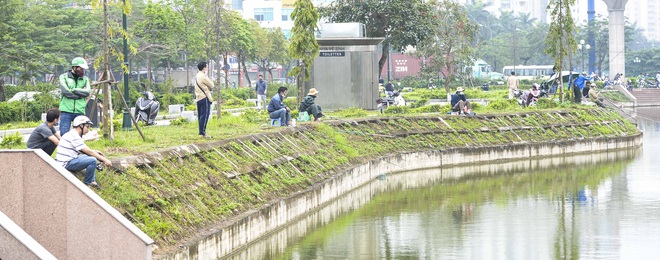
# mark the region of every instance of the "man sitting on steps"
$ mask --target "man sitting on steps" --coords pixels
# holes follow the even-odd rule
[[[300,112],[307,112],[309,115],[314,117],[314,121],[319,121],[320,119],[323,115],[320,106],[316,105],[314,101],[317,96],[319,92],[314,88],[310,88],[308,95],[306,95],[300,105]]]
[[[57,132],[54,126],[59,122],[60,114],[61,114],[59,110],[55,108],[49,110],[46,114],[46,122],[40,125],[32,131],[27,142],[27,149],[41,149],[49,155],[52,156],[58,144],[61,137]]]
[[[280,87],[277,94],[272,97],[270,102],[267,108],[267,110],[271,119],[279,119],[280,126],[288,126],[290,119],[290,109],[284,104],[284,100],[289,90],[285,87]]]
[[[87,116],[78,116],[73,121],[73,129],[67,133],[63,135],[59,143],[55,159],[57,162],[61,163],[64,168],[70,171],[78,171],[86,168],[84,182],[87,185],[94,188],[101,188],[95,181],[95,173],[97,165],[97,160],[102,162],[107,166],[112,166],[111,161],[106,158],[100,151],[92,150],[86,146],[82,138],[84,134],[88,133],[92,123]]]

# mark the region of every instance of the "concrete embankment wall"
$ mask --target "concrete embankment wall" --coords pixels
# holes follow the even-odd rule
[[[0,150],[0,185],[1,189],[0,210],[9,218],[4,220],[1,226],[10,225],[9,220],[22,230],[0,234],[0,240],[9,239],[15,241],[11,243],[0,243],[0,259],[21,259],[42,258],[43,254],[35,255],[33,249],[42,247],[58,259],[151,259],[153,240],[69,172],[41,150]],[[26,239],[19,239],[22,233],[34,239],[32,243],[15,243]]]
[[[305,191],[298,193],[249,213],[231,225],[218,229],[212,234],[198,241],[190,243],[178,253],[163,257],[169,259],[214,259],[225,256],[265,235],[278,230],[289,223],[307,215],[326,204],[372,181],[383,174],[395,172],[470,164],[547,157],[555,157],[575,154],[614,151],[629,149],[642,146],[642,134],[614,138],[601,138],[540,143],[518,144],[472,148],[455,148],[439,151],[413,152],[378,158],[346,170],[331,178],[324,181]]]
[[[534,190],[563,190],[566,184],[570,186],[595,178],[599,169],[612,170],[612,162],[619,161],[623,165],[641,152],[641,148],[614,152],[594,153],[565,156],[549,156],[531,159],[482,164],[471,164],[454,167],[432,168],[392,174],[380,175],[374,180],[350,192],[343,195],[309,214],[249,245],[249,249],[241,250],[226,257],[226,259],[269,259],[284,252],[293,244],[305,244],[307,234],[317,234],[317,231],[332,230],[337,226],[342,226],[344,222],[333,224],[332,222],[371,203],[381,195],[390,194],[396,197],[398,192],[405,197],[408,190],[432,190],[439,186],[444,188],[450,186],[458,188],[453,192],[447,190],[448,194],[457,194],[456,190],[470,193],[465,189],[472,189],[475,178],[484,183],[484,176],[488,176],[487,184],[481,188],[493,187],[495,189],[481,190],[477,196],[492,201],[517,194],[538,195]],[[450,196],[438,199],[437,203],[443,207],[455,208]],[[366,234],[353,234],[355,240],[368,239]],[[454,185],[458,179],[465,180],[463,185]],[[366,212],[357,212],[359,216]],[[388,201],[393,199],[386,195]],[[556,169],[571,169],[562,171]],[[529,189],[530,184],[535,189]]]

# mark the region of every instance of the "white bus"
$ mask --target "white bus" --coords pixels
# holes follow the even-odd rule
[[[548,79],[552,73],[553,65],[533,65],[525,66],[522,65],[518,66],[503,66],[503,73],[505,77],[508,77],[515,68],[515,72],[516,76],[520,79],[535,80],[544,79]]]

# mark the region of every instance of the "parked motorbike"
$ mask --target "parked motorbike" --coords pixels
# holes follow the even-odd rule
[[[383,111],[387,109],[388,106],[394,105],[395,101],[394,98],[390,97],[387,97],[383,98],[378,98],[376,101],[377,105],[377,109],[382,113],[383,113]]]
[[[526,104],[527,94],[523,91],[519,89],[515,89],[513,93],[514,96],[517,100],[518,105],[519,105],[523,108],[527,107],[526,106]]]
[[[135,109],[135,119],[137,122],[142,121],[146,123],[146,125],[155,125],[155,120],[157,116],[160,107],[160,103],[156,99],[155,95],[149,91],[141,92],[143,96],[139,98],[136,102]]]

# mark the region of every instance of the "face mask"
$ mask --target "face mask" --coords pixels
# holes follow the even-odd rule
[[[76,76],[81,77],[83,76],[85,72],[84,69],[80,68],[81,69],[78,69],[74,71]]]

